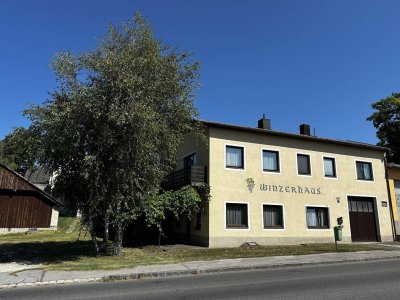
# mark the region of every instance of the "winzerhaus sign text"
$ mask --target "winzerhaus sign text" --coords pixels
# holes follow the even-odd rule
[[[264,184],[260,184],[260,190],[262,191],[269,192],[286,193],[309,194],[320,195],[321,193],[321,189],[317,187],[297,186],[290,186],[276,185]]]

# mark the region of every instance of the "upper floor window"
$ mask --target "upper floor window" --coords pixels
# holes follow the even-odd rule
[[[279,158],[279,152],[277,151],[263,150],[263,171],[270,172],[278,172],[280,171]]]
[[[226,168],[244,169],[244,148],[239,146],[226,146]]]
[[[324,157],[323,159],[324,167],[324,176],[327,177],[336,178],[336,167],[335,158],[328,157]]]
[[[310,156],[305,154],[297,154],[297,163],[298,175],[311,175],[311,169]]]
[[[196,153],[193,153],[183,158],[183,167],[186,168],[187,168],[196,164]]]
[[[369,162],[356,161],[357,179],[360,180],[373,180],[373,177],[372,164]]]

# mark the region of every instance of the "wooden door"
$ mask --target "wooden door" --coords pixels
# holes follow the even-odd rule
[[[365,197],[349,197],[348,200],[351,233],[352,241],[355,242],[360,242],[377,241],[377,233],[375,217],[373,198]]]

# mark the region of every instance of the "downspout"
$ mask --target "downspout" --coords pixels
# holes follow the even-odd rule
[[[390,190],[389,180],[387,166],[386,152],[384,155],[384,159],[385,175],[387,188],[389,200],[390,213],[392,229],[392,234],[393,240],[396,240],[397,238],[396,228],[395,226],[393,213],[392,202],[392,198]]]

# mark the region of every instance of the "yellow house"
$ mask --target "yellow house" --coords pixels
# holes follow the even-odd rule
[[[177,171],[169,177],[169,185],[194,184],[208,183],[211,189],[211,199],[207,206],[190,222],[174,224],[174,235],[188,241],[210,247],[234,247],[250,241],[263,245],[292,244],[334,241],[333,229],[340,217],[343,221],[343,241],[393,241],[390,205],[385,174],[385,158],[386,148],[362,143],[329,139],[312,136],[308,125],[301,125],[299,134],[288,133],[270,130],[270,120],[264,118],[259,120],[257,128],[246,127],[203,121],[207,137],[207,143],[196,141],[189,134],[177,155]]]
[[[395,225],[397,238],[400,236],[400,225],[399,221],[400,207],[400,165],[391,163],[389,163],[388,165],[387,163],[387,168],[388,182],[391,200],[392,205],[393,217]]]

